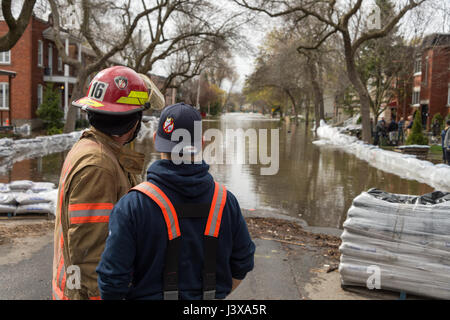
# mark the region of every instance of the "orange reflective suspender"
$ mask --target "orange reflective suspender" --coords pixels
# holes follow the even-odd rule
[[[175,209],[170,201],[160,188],[153,184],[148,182],[144,182],[131,189],[139,191],[143,193],[152,199],[161,208],[167,227],[169,240],[173,240],[181,235],[179,227],[178,218]]]
[[[182,213],[180,218],[204,217],[208,216],[204,236],[204,255],[203,278],[203,299],[215,299],[216,277],[216,256],[219,232],[223,211],[226,201],[227,192],[225,187],[216,182],[212,202],[207,211],[204,210],[205,206],[202,204],[195,204],[177,205],[178,210],[183,211],[183,207],[187,207],[187,214]],[[151,198],[160,208],[164,216],[167,228],[169,240],[166,255],[166,264],[164,270],[163,282],[164,300],[178,300],[178,260],[181,236],[178,220],[178,216],[174,206],[160,188],[149,182],[144,182],[130,190],[138,190]],[[207,214],[202,214],[202,211]]]

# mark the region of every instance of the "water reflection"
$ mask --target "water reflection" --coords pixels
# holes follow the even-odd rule
[[[203,130],[210,128],[218,129],[225,134],[226,129],[268,129],[270,138],[270,129],[279,129],[279,170],[277,174],[265,176],[260,174],[261,167],[268,167],[268,165],[232,164],[211,164],[211,172],[216,180],[225,184],[236,196],[242,208],[260,210],[270,210],[304,219],[309,225],[316,226],[341,228],[352,201],[361,192],[374,187],[390,192],[404,194],[424,194],[434,190],[430,186],[414,181],[402,179],[397,176],[376,169],[352,155],[336,149],[320,147],[311,143],[315,136],[303,123],[298,126],[292,123],[282,125],[277,121],[266,120],[256,115],[235,115],[224,115],[220,119],[203,121]],[[24,179],[36,181],[49,181],[57,184],[65,153],[56,153],[45,157],[17,162],[9,173],[0,177],[1,182]],[[158,159],[159,155],[154,149],[151,138],[133,146],[136,151],[143,152],[146,156],[146,166]],[[227,148],[226,143],[222,143],[224,158],[228,155],[234,156],[244,150]],[[258,151],[258,144],[246,142],[244,149]],[[245,159],[248,163],[248,151]]]

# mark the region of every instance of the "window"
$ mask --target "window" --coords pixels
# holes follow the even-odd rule
[[[11,60],[10,62],[10,51],[11,50],[7,51],[0,52],[0,64],[10,64]]]
[[[450,82],[448,85],[448,93],[447,102],[447,106],[449,106],[450,108]]]
[[[423,78],[424,85],[427,86],[428,82],[428,74],[429,60],[428,56],[426,56],[425,61],[425,74]]]
[[[422,59],[421,57],[417,57],[415,61],[414,67],[414,71],[415,75],[417,73],[421,73],[422,65]]]
[[[60,72],[62,72],[63,66],[62,59],[59,55],[58,57],[57,66],[57,70]]]
[[[412,105],[419,105],[420,103],[420,91],[413,91],[412,100]]]
[[[7,83],[0,83],[0,110],[8,110],[9,108],[9,84]]]
[[[52,75],[53,61],[53,49],[52,44],[49,44],[48,49],[48,61],[49,75]]]
[[[37,107],[40,108],[38,107],[42,104],[43,100],[43,86],[40,84],[38,84],[37,89]]]
[[[38,40],[38,66],[41,67],[43,66],[43,42],[40,40]]]

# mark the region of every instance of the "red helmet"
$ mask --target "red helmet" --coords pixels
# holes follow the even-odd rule
[[[112,114],[116,115],[125,114],[129,114],[140,111],[145,109],[149,97],[147,88],[142,78],[133,70],[127,67],[121,66],[114,66],[100,71],[92,80],[89,86],[87,96],[72,102],[72,105],[83,109],[84,110],[106,114]]]

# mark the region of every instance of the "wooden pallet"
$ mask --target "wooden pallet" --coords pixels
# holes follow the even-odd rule
[[[17,215],[16,215],[12,213],[0,213],[0,221],[3,220],[16,220],[35,219],[40,219],[53,220],[54,216],[52,214],[46,213],[39,213],[41,214],[35,213],[31,213],[29,214],[25,213]]]

